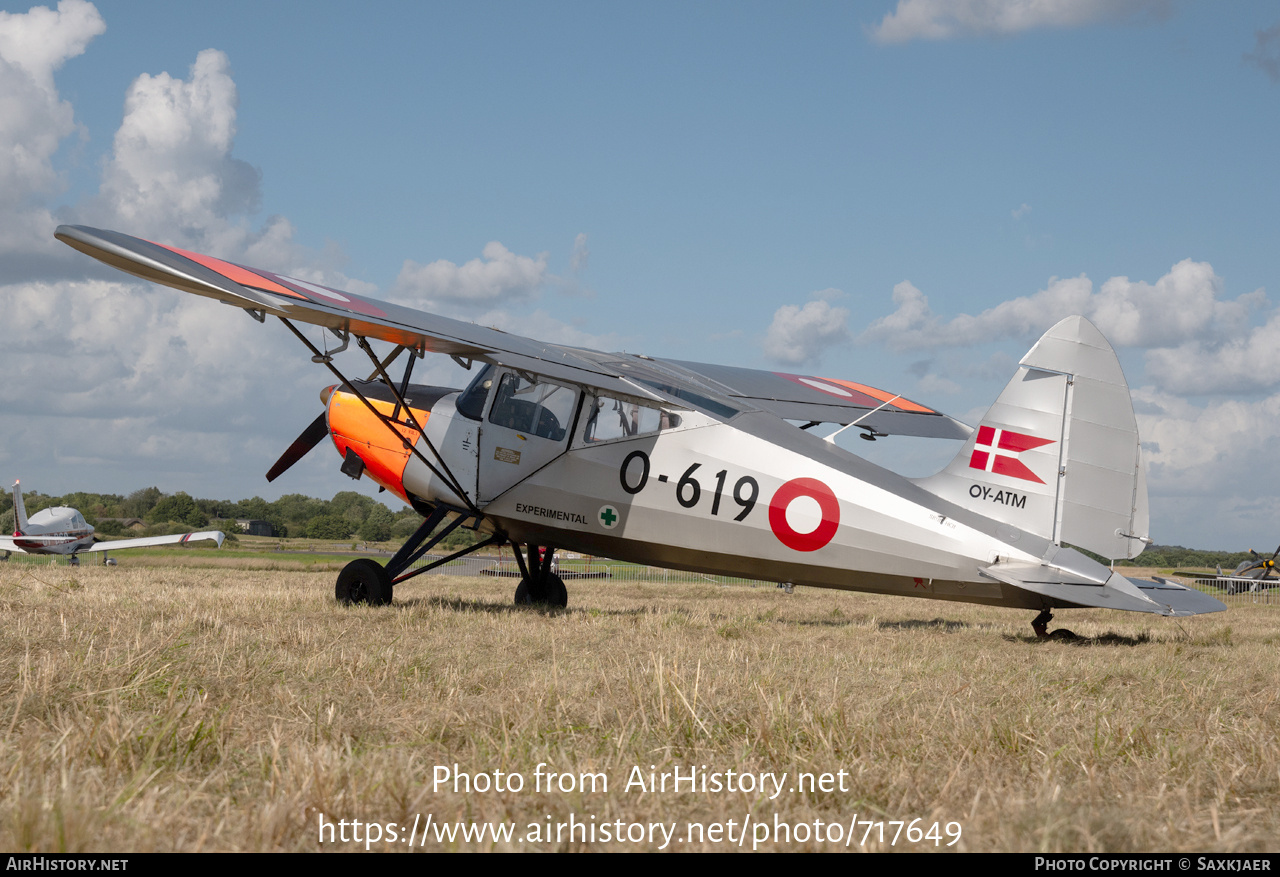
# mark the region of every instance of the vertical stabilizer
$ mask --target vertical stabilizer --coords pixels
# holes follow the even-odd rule
[[[19,535],[25,532],[28,526],[28,521],[22,497],[19,480],[15,480],[12,490],[13,494],[13,502],[15,517],[15,535]]]
[[[1084,548],[1110,558],[1136,558],[1148,541],[1149,516],[1137,427],[1127,383],[1112,347],[1085,317],[1066,318],[1047,331],[1020,362],[1018,370],[960,453],[943,471],[918,483],[939,496],[1031,533]]]

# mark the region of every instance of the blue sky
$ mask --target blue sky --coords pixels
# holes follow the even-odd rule
[[[974,423],[1039,333],[1068,312],[1085,311],[1116,344],[1135,394],[1151,477],[1153,537],[1161,543],[1260,549],[1280,538],[1270,485],[1280,444],[1280,351],[1276,350],[1280,193],[1280,8],[1268,3],[977,0],[783,4],[420,3],[190,4],[64,0],[56,13],[0,2],[0,202],[0,297],[15,340],[0,352],[0,470],[41,491],[126,491],[151,484],[207,496],[329,495],[350,485],[321,451],[272,486],[260,475],[317,411],[325,378],[279,327],[260,327],[229,310],[98,272],[50,238],[58,220],[97,224],[553,340],[705,361],[829,374],[884,386]],[[850,448],[915,475],[942,466],[954,447],[902,440]],[[433,379],[459,380],[442,364]]]

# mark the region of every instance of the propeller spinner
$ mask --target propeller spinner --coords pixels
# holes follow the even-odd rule
[[[1280,545],[1270,558],[1265,558],[1253,549],[1248,549],[1253,560],[1244,562],[1237,567],[1234,575],[1241,576],[1247,576],[1254,579],[1266,579],[1276,575],[1276,559],[1280,554]]]

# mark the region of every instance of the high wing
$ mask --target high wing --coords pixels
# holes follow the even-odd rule
[[[100,541],[90,547],[83,549],[81,553],[88,552],[99,552],[174,544],[202,541],[215,541],[220,548],[226,536],[221,531],[204,531],[184,534]]]
[[[733,399],[770,412],[785,419],[835,423],[846,425],[855,423],[870,434],[889,434],[942,438],[965,439],[973,432],[972,428],[944,414],[886,391],[851,381],[710,364],[668,360],[661,360],[662,365],[680,369],[687,374],[695,375]]]
[[[595,351],[551,344],[217,259],[110,231],[64,224],[56,230],[57,239],[114,267],[145,279],[243,308],[261,320],[267,314],[325,327],[340,335],[374,338],[420,352],[442,353],[463,361],[477,359],[630,398],[696,408],[726,420],[745,409],[761,409],[785,419],[846,424],[855,423],[870,436],[894,434],[965,439],[973,430],[956,420],[893,394],[848,381]]]

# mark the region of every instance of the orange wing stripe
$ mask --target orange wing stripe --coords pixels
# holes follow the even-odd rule
[[[190,259],[242,285],[285,295],[298,299],[309,300],[304,296],[275,282],[261,276],[246,268],[212,257],[188,251],[175,247],[159,244],[157,245]]]
[[[888,402],[892,399],[891,405],[901,410],[922,413],[936,413],[934,410],[920,405],[901,397],[894,399],[894,394],[858,383],[839,379],[827,378],[822,378],[822,380],[860,392],[877,399],[882,402]]]

